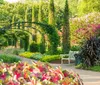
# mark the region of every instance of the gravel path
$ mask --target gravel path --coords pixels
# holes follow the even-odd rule
[[[72,70],[77,73],[79,74],[82,79],[84,83],[84,85],[100,85],[100,72],[86,71],[88,70],[75,69],[74,65],[62,64],[64,65],[58,64],[52,64],[50,65],[54,67],[54,68],[59,66],[63,69]],[[31,64],[32,62],[31,63],[32,59],[30,59],[19,57],[22,61],[23,62],[27,62]]]

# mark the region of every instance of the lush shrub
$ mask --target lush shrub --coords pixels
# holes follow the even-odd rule
[[[6,53],[13,54],[17,55],[25,51],[23,50],[25,49],[16,48],[12,47],[8,47],[4,49],[3,52]]]
[[[45,44],[41,43],[39,45],[39,52],[43,54],[44,52],[45,54]]]
[[[31,52],[23,52],[25,53],[20,53],[19,56],[27,58],[29,58],[34,54]]]
[[[83,68],[83,64],[81,63],[77,65],[76,64],[75,68],[79,69]]]
[[[79,55],[82,57],[83,64],[87,67],[93,66],[96,65],[97,61],[100,61],[100,38],[98,37],[91,37],[90,39],[85,42],[83,46]]]
[[[93,12],[95,13],[90,13],[84,16],[80,17],[72,18],[70,19],[70,23],[71,37],[71,44],[74,45],[79,44],[83,39],[84,38],[88,37],[86,36],[89,35],[90,31],[91,33],[91,28],[95,29],[94,28],[94,25],[100,24],[100,13],[98,12]],[[85,30],[89,33],[84,34],[84,30]]]
[[[27,34],[25,34],[25,38],[23,39],[24,41],[24,50],[27,51],[29,46],[29,35]]]
[[[1,66],[0,73],[0,84],[3,85],[25,85],[23,84],[28,85],[83,85],[79,75],[78,74],[73,72],[74,71],[61,70],[61,68],[57,68],[55,69],[53,68],[48,64],[40,62],[33,62],[33,64],[32,65],[20,62],[18,63],[9,64],[1,63],[0,61],[0,68]]]
[[[0,54],[0,61],[4,60],[3,61],[3,62],[8,63],[12,63],[20,61],[20,59],[13,55],[5,54]]]
[[[0,48],[3,46],[7,46],[8,44],[6,38],[5,38],[1,36],[0,39]]]
[[[30,52],[38,52],[39,51],[39,47],[37,43],[33,41],[30,45]]]
[[[93,71],[97,71],[100,72],[100,66],[92,66],[94,67],[89,67],[88,69]]]
[[[61,57],[58,55],[46,55],[42,57],[41,60],[41,61],[48,62],[60,59]]]
[[[70,50],[73,51],[79,51],[81,49],[80,46],[72,46]]]
[[[40,60],[43,56],[41,53],[37,52],[31,53],[33,52],[23,52],[25,53],[20,53],[19,56],[27,58],[35,59],[36,60]]]
[[[13,54],[18,55],[23,52],[24,52],[24,49],[14,49],[13,52]]]
[[[32,59],[39,60],[44,56],[40,53],[33,53],[32,56],[29,57]]]

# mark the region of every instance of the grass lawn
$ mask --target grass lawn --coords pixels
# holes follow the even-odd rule
[[[100,72],[100,66],[92,66],[94,67],[90,67],[89,70]]]

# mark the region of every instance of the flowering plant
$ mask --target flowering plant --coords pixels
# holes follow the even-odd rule
[[[21,62],[9,64],[7,63],[0,62],[0,85],[83,85],[82,81],[79,76],[79,75],[73,72],[68,72],[70,71],[64,70],[62,71],[60,67],[56,68],[57,69],[52,68],[49,64],[40,62],[33,62],[33,64],[31,64],[31,65],[25,62],[26,63]]]
[[[78,43],[79,41],[79,43],[84,41],[82,40],[87,40],[94,36],[100,36],[100,24],[91,24],[89,25],[85,28],[80,28],[76,30],[74,34],[75,38],[72,40],[77,43]]]

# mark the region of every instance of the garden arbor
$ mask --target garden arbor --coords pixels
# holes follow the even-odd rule
[[[9,25],[8,27],[6,27],[6,29],[3,30],[11,29],[12,28],[12,29],[18,29],[19,30],[20,29],[20,30],[26,30],[24,28],[30,28],[30,29],[34,29],[37,30],[36,28],[34,28],[35,27],[29,26],[28,25],[26,26],[26,23],[30,24],[29,23],[31,23],[41,27],[38,30],[40,32],[42,33],[42,36],[44,36],[44,33],[47,34],[50,44],[50,48],[48,50],[50,51],[51,54],[55,54],[57,52],[57,47],[59,43],[59,37],[58,37],[57,31],[55,30],[53,26],[47,24],[44,24],[44,23],[37,23],[37,22],[17,22]],[[45,44],[45,41],[43,40]],[[44,38],[43,39],[44,39]]]

